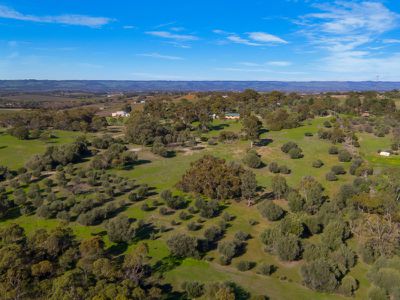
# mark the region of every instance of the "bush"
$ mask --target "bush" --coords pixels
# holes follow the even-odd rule
[[[346,150],[340,150],[338,154],[338,158],[340,162],[350,162],[352,159],[352,157],[350,153]]]
[[[179,215],[179,218],[182,220],[186,220],[190,217],[189,216],[185,211],[181,211]]]
[[[296,191],[293,191],[289,193],[287,197],[289,207],[292,212],[300,212],[304,210],[305,201],[301,195]]]
[[[339,165],[336,165],[331,168],[331,172],[335,174],[336,175],[342,175],[346,174],[346,172],[343,166]]]
[[[339,292],[344,295],[348,297],[352,296],[356,290],[358,285],[357,282],[352,276],[348,275],[342,279],[341,284],[339,287]]]
[[[237,231],[239,232],[236,232],[234,236],[236,240],[244,242],[245,241],[249,239],[250,238],[250,234],[246,233],[242,231]]]
[[[199,298],[200,297],[204,294],[204,285],[201,283],[194,281],[192,282],[185,282],[182,284],[182,288],[184,289],[189,299]]]
[[[160,207],[159,210],[160,215],[166,215],[170,212],[169,211],[166,207],[162,206],[164,207]]]
[[[287,214],[284,219],[283,218],[279,224],[279,228],[282,234],[286,235],[288,234],[292,234],[298,237],[302,236],[304,232],[304,226],[302,221],[297,215],[293,214]]]
[[[252,150],[245,155],[245,156],[243,160],[243,163],[249,167],[252,168],[257,168],[261,167],[262,163],[262,162],[256,151]]]
[[[264,263],[260,265],[258,272],[263,275],[269,276],[273,273],[275,272],[276,268],[274,265]]]
[[[191,222],[187,224],[187,227],[189,231],[195,231],[199,229],[200,227],[200,225],[194,222]]]
[[[271,162],[268,167],[269,171],[273,173],[275,173],[275,174],[280,172],[278,164],[275,162]]]
[[[328,151],[329,154],[333,155],[337,155],[339,152],[338,148],[335,146],[331,146]]]
[[[284,216],[285,212],[281,207],[270,201],[265,201],[259,206],[259,210],[262,216],[267,218],[270,221],[275,221],[279,220]]]
[[[338,179],[335,173],[333,172],[328,172],[325,176],[326,180],[329,181],[337,181]]]
[[[312,137],[313,135],[314,134],[310,132],[306,132],[304,135],[307,137]]]
[[[148,204],[146,203],[145,203],[141,205],[141,210],[144,211],[150,211],[150,208]]]
[[[178,257],[197,257],[198,255],[197,246],[198,248],[198,240],[194,237],[188,236],[184,234],[176,234],[168,239],[167,241],[167,245],[172,255]]]
[[[291,172],[291,170],[285,165],[283,165],[279,167],[279,173],[284,174],[290,174]]]
[[[284,261],[291,261],[295,260],[299,258],[301,253],[301,245],[300,241],[295,235],[291,234],[279,237],[277,241],[276,242],[275,250],[277,253],[280,259]]]
[[[281,148],[282,152],[287,153],[291,152],[289,151],[295,148],[298,148],[298,145],[296,143],[292,142],[288,142],[284,144]]]
[[[302,149],[300,148],[294,148],[290,150],[289,153],[288,153],[291,159],[298,159],[303,157],[304,155],[302,153]]]
[[[368,299],[373,300],[387,300],[388,298],[388,297],[385,291],[382,289],[378,287],[372,286],[368,292]]]
[[[214,226],[207,228],[204,232],[204,236],[207,240],[207,241],[211,242],[215,242],[221,238],[223,233],[220,227],[216,226]]]
[[[332,126],[332,124],[328,121],[326,121],[323,123],[325,128],[331,128]]]
[[[218,250],[221,255],[226,258],[229,263],[230,261],[230,260],[238,254],[242,246],[242,243],[235,240],[233,241],[223,241],[222,243],[220,242],[218,246]]]
[[[247,261],[240,261],[236,266],[238,270],[242,272],[250,270],[252,267],[253,269],[254,264],[253,262]]]
[[[315,160],[312,164],[312,167],[317,168],[321,168],[324,164],[321,160],[317,159],[319,160]]]
[[[334,292],[338,284],[338,281],[335,275],[335,268],[331,266],[329,262],[323,259],[318,259],[302,266],[301,269],[301,274],[304,282],[306,286],[314,290],[322,292]]]

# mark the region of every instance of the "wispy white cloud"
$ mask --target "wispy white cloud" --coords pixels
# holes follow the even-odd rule
[[[288,42],[277,36],[268,33],[262,32],[250,32],[246,33],[246,37],[241,36],[238,34],[218,29],[211,31],[216,34],[225,36],[225,40],[231,42],[244,45],[251,46],[263,46],[277,44],[287,44]]]
[[[192,41],[200,39],[196,36],[187,34],[180,34],[172,33],[168,31],[147,31],[146,34],[163,38],[181,41]]]
[[[128,30],[131,29],[135,29],[138,27],[131,25],[126,25],[121,28],[126,29]]]
[[[368,1],[362,2],[350,2],[338,1],[333,4],[319,4],[315,6],[320,12],[306,15],[301,18],[298,24],[304,27],[303,33],[306,33],[309,38],[314,44],[318,44],[333,52],[351,51],[356,48],[367,44],[377,39],[379,35],[388,31],[394,28],[398,25],[399,15],[391,11],[381,3]]]
[[[384,39],[383,42],[385,44],[396,44],[400,43],[400,39]]]
[[[241,37],[237,35],[230,35],[225,38],[230,41],[238,44],[242,44],[250,46],[261,46],[261,44],[252,42],[247,39]]]
[[[288,42],[279,37],[268,33],[262,32],[252,32],[248,33],[250,39],[251,39],[258,42],[269,43],[276,43],[287,44]]]
[[[267,66],[280,67],[284,67],[291,66],[292,64],[291,62],[287,61],[270,61],[263,63],[245,62],[239,62],[238,64],[243,66],[250,67],[263,67]]]
[[[21,13],[7,6],[0,5],[0,18],[10,19],[42,23],[54,23],[70,25],[74,25],[92,27],[100,27],[110,23],[112,19],[104,17],[95,17],[84,15],[73,14],[69,14],[54,16],[38,16],[26,14]]]
[[[314,63],[315,70],[326,72],[326,79],[353,80],[372,80],[377,74],[388,79],[399,78],[398,71],[400,67],[399,53],[384,52],[382,44],[397,43],[396,39],[381,40],[380,36],[398,27],[399,23],[399,15],[389,9],[382,3],[375,1],[337,1],[333,4],[315,5],[319,12],[303,16],[298,23],[303,28],[302,32],[306,34],[312,46],[326,51],[325,56]]]
[[[271,61],[267,63],[268,65],[273,66],[280,67],[284,67],[291,66],[292,64],[291,62],[287,61]]]
[[[155,52],[153,53],[148,53],[138,54],[138,56],[148,57],[153,58],[169,60],[183,60],[183,58],[181,57],[176,56],[164,55]]]

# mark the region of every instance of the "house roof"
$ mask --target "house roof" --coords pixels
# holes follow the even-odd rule
[[[225,116],[234,117],[240,117],[240,114],[238,113],[225,113]]]

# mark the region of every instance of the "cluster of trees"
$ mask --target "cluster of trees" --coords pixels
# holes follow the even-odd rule
[[[0,230],[0,286],[2,299],[104,299],[108,300],[117,299],[159,299],[163,293],[161,287],[153,284],[151,267],[148,260],[148,249],[146,244],[142,243],[136,246],[133,250],[121,257],[115,257],[106,249],[103,240],[98,236],[78,242],[69,227],[59,227],[49,232],[43,229],[38,229],[27,237],[23,229],[14,223]]]
[[[67,166],[65,165],[76,163],[82,160],[83,157],[90,155],[91,152],[88,149],[89,142],[83,137],[78,137],[74,143],[57,146],[49,146],[43,155],[35,155],[26,163],[26,167],[36,173],[40,174],[41,171],[47,170],[51,170],[59,166]]]
[[[304,156],[302,150],[296,143],[292,142],[286,142],[281,148],[282,152],[287,153],[290,157],[292,159],[298,159],[303,157]]]
[[[191,164],[191,166],[186,172],[178,184],[177,187],[185,192],[192,192],[201,194],[213,199],[228,199],[244,197],[255,194],[257,186],[254,174],[250,171],[237,164],[231,163],[226,163],[225,159],[221,159],[208,155]]]
[[[93,131],[99,131],[103,129],[107,126],[107,122],[105,118],[96,115],[97,110],[90,108],[81,108],[77,109],[55,110],[42,110],[18,111],[0,115],[0,126],[5,127],[12,127],[10,133],[20,138],[29,137],[29,132],[33,133],[38,130],[52,129],[68,130],[88,132]]]
[[[125,145],[118,143],[113,143],[108,146],[105,151],[103,151],[98,154],[92,159],[91,164],[93,168],[98,170],[112,168],[127,168],[132,167],[137,160],[138,160],[138,156],[136,152],[129,151]]]

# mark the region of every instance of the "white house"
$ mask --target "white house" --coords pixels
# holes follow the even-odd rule
[[[131,114],[124,111],[116,111],[118,112],[114,112],[110,115],[112,115],[112,117],[129,117],[130,115]]]
[[[382,156],[389,157],[391,154],[389,152],[385,151],[381,151],[379,154]]]

